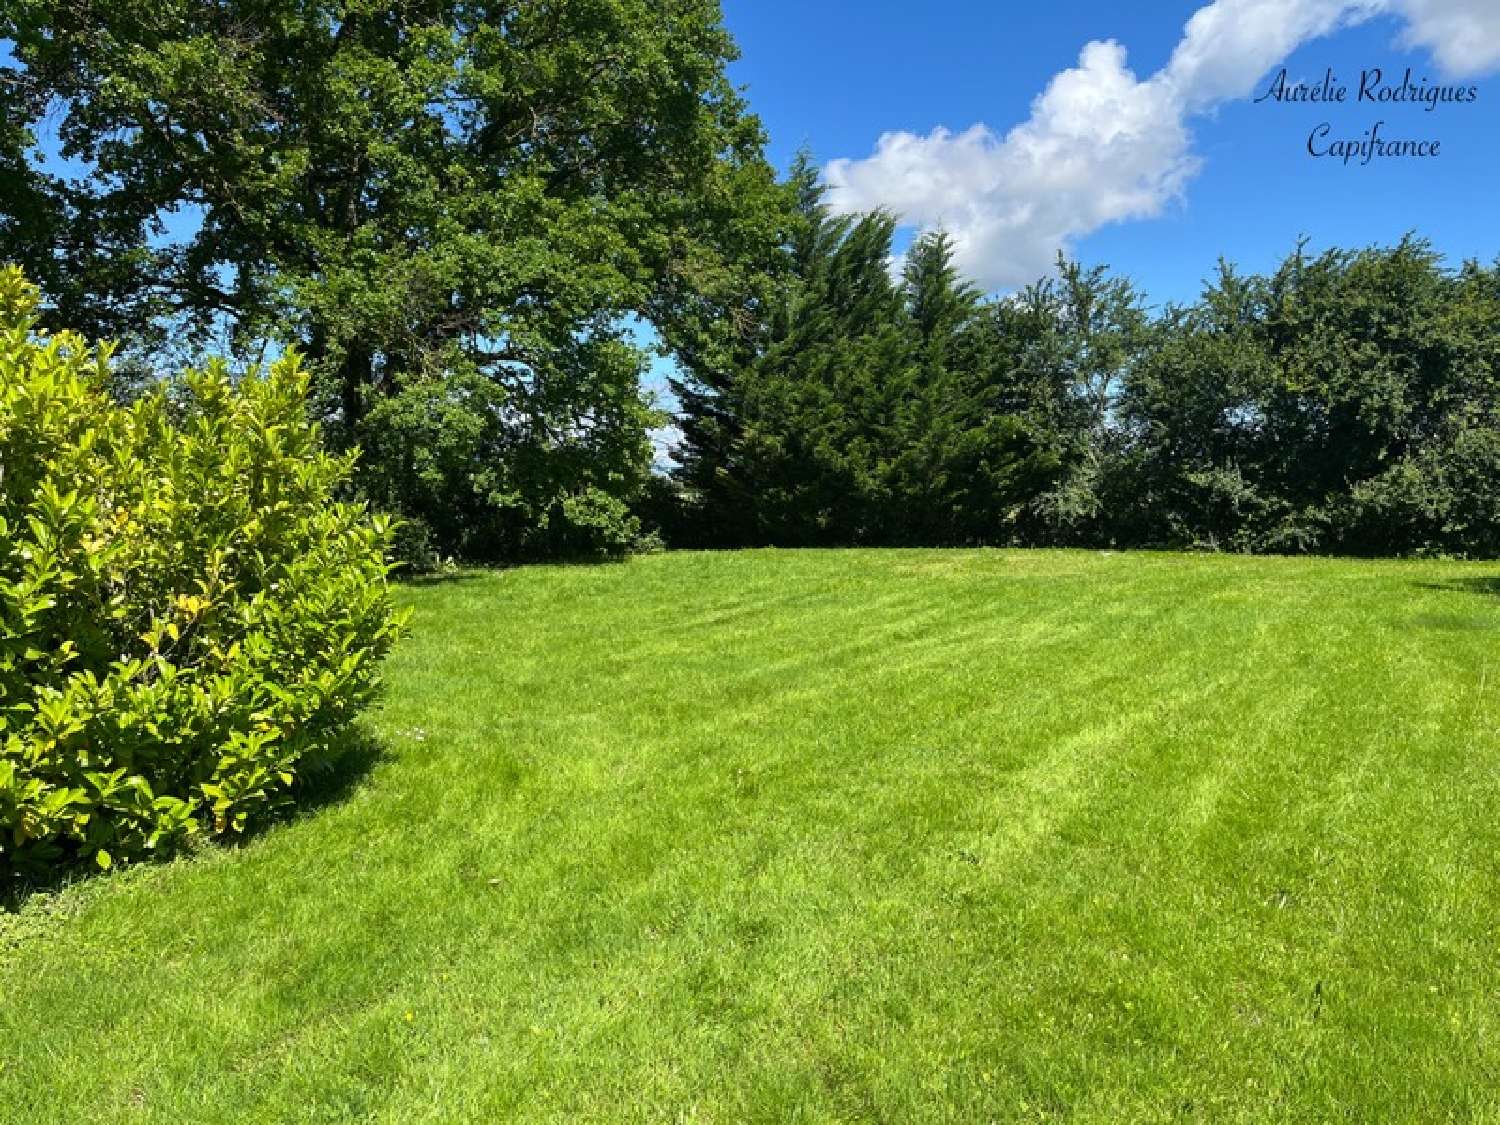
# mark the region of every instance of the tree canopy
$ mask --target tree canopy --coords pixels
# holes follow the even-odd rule
[[[761,247],[774,239],[783,198],[762,152],[762,130],[724,74],[734,49],[714,0],[397,0],[88,0],[68,5],[18,0],[0,18],[16,61],[3,72],[0,162],[11,175],[0,193],[0,256],[22,260],[45,288],[50,317],[90,334],[116,337],[145,365],[174,345],[220,340],[239,351],[296,344],[319,380],[319,409],[335,440],[370,446],[366,482],[381,500],[429,520],[447,547],[493,557],[525,552],[528,530],[567,519],[573,508],[622,510],[648,470],[650,412],[637,387],[643,356],[631,326],[647,324],[671,347],[709,356],[737,329]],[[472,453],[507,451],[501,473],[446,472],[453,440]],[[447,508],[478,509],[493,535],[451,534],[433,517]],[[445,448],[411,448],[427,431],[412,420],[437,414],[476,434],[440,438]],[[60,168],[34,156],[39,122],[57,106]],[[402,469],[384,455],[401,445],[423,483],[386,486]]]

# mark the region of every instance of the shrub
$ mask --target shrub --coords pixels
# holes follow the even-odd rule
[[[34,325],[35,293],[15,269],[0,270],[0,881],[80,858],[108,868],[115,859],[164,850],[192,837],[233,833],[290,799],[309,761],[326,751],[377,686],[377,665],[401,627],[386,587],[388,527],[361,508],[332,501],[352,462],[323,452],[305,410],[306,380],[294,356],[234,384],[219,364],[120,407],[107,394],[110,352],[73,334],[39,335]]]
[[[1500,555],[1500,433],[1485,426],[1463,427],[1446,440],[1433,439],[1374,478],[1355,484],[1341,513],[1342,548],[1368,554],[1448,554],[1490,559]]]
[[[403,576],[430,574],[440,568],[444,561],[436,549],[430,526],[421,517],[407,517],[394,520],[392,527],[388,556],[392,564],[392,570]]]
[[[572,428],[545,422],[521,394],[488,376],[454,371],[441,378],[417,378],[378,399],[362,420],[356,435],[365,452],[357,469],[356,484],[375,507],[427,528],[431,556],[485,563],[515,562],[573,556],[602,557],[623,555],[640,547],[641,527],[628,508],[647,479],[650,450],[645,428],[650,418],[625,411],[640,427],[611,418],[611,410],[586,411]]]
[[[541,517],[537,541],[545,546],[546,554],[553,557],[606,559],[637,551],[647,552],[655,548],[656,542],[643,533],[641,522],[625,501],[598,488],[586,487],[573,494],[560,497]]]

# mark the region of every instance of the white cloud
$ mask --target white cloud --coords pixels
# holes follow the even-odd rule
[[[1219,0],[1198,10],[1187,22],[1183,34],[1163,75],[1180,93],[1182,106],[1189,111],[1205,108],[1219,101],[1246,96],[1262,76],[1304,42],[1329,34],[1340,26],[1370,17],[1384,5],[1378,0]]]
[[[1426,47],[1449,75],[1469,75],[1500,65],[1500,0],[1214,0],[1192,15],[1167,66],[1143,81],[1127,68],[1125,48],[1112,40],[1086,43],[1076,66],[1057,74],[1032,104],[1030,118],[1002,136],[981,123],[957,133],[940,127],[924,137],[906,131],[883,134],[869,158],[832,160],[825,170],[831,207],[845,213],[887,206],[912,227],[945,227],[955,239],[958,265],[990,289],[1005,289],[1029,282],[1048,271],[1058,250],[1109,223],[1153,217],[1180,197],[1199,164],[1190,151],[1189,118],[1223,101],[1247,96],[1266,73],[1303,43],[1389,11],[1405,17],[1404,43]]]
[[[1408,23],[1401,39],[1404,46],[1428,49],[1445,72],[1456,78],[1480,74],[1500,66],[1500,0],[1402,0],[1401,7]]]
[[[944,226],[954,236],[958,265],[990,287],[1007,287],[1033,280],[1048,270],[1058,248],[1074,235],[1116,220],[1155,216],[1195,171],[1180,107],[1168,82],[1141,82],[1125,67],[1125,49],[1115,42],[1092,42],[1084,48],[1077,67],[1058,74],[1033,104],[1031,118],[1002,138],[981,124],[956,135],[942,128],[924,137],[902,132],[884,134],[870,159],[833,161],[826,169],[832,207],[847,212],[887,206],[915,226]]]

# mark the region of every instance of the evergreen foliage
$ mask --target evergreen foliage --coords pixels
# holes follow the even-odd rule
[[[979,294],[954,270],[952,242],[940,231],[917,241],[899,283],[889,272],[896,220],[889,214],[830,217],[809,158],[803,155],[789,177],[795,208],[758,348],[735,371],[694,371],[676,387],[684,408],[678,477],[687,490],[689,539],[712,544],[773,543],[786,545],[985,542],[1000,536],[1025,499],[1055,476],[1057,460],[999,387],[975,377],[968,360],[982,350]]]
[[[1119,522],[1126,540],[1264,551],[1320,551],[1371,555],[1439,552],[1492,558],[1500,549],[1496,451],[1500,436],[1500,272],[1471,263],[1449,273],[1427,243],[1408,237],[1396,246],[1308,255],[1299,247],[1270,277],[1243,277],[1226,265],[1193,308],[1172,311],[1138,366],[1120,411],[1131,437],[1118,468],[1133,499]]]
[[[801,224],[782,249],[785,280],[756,351],[733,371],[685,381],[678,479],[683,488],[682,541],[722,544],[978,544],[1166,546],[1245,551],[1496,556],[1500,547],[1500,271],[1470,262],[1451,272],[1428,244],[1411,236],[1395,246],[1309,255],[1299,246],[1270,276],[1244,275],[1225,263],[1197,302],[1152,315],[1129,280],[1060,257],[1055,277],[987,302],[954,270],[952,242],[941,231],[921,235],[907,251],[899,283],[889,277],[894,224],[890,216],[828,217],[810,163],[793,172]]]

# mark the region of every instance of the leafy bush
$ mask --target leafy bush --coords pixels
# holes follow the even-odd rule
[[[561,497],[541,516],[539,539],[547,544],[548,553],[558,557],[589,558],[610,558],[633,552],[646,552],[654,549],[654,541],[644,534],[640,520],[623,500],[599,488],[589,487]]]
[[[1500,555],[1500,433],[1486,427],[1464,427],[1446,441],[1432,441],[1379,475],[1354,486],[1341,516],[1343,538],[1339,546],[1365,554],[1447,554],[1489,559]]]
[[[436,548],[430,526],[419,517],[405,517],[395,521],[392,527],[391,538],[388,554],[393,570],[402,576],[430,574],[440,568],[444,561]]]
[[[402,561],[419,570],[441,556],[488,564],[573,556],[604,557],[621,555],[642,547],[641,526],[628,507],[647,479],[650,451],[644,427],[653,417],[635,414],[635,403],[602,407],[573,432],[548,422],[520,393],[481,373],[450,372],[445,378],[417,379],[378,400],[362,421],[357,434],[364,451],[355,482],[376,507],[427,529],[426,552],[404,542]]]
[[[72,334],[39,335],[34,326],[35,294],[15,269],[0,270],[0,881],[83,857],[107,868],[117,858],[164,850],[191,837],[239,832],[257,816],[290,800],[309,758],[325,751],[377,686],[377,665],[400,629],[386,587],[388,526],[330,497],[350,471],[351,459],[325,454],[305,411],[306,380],[294,357],[235,385],[220,364],[121,407],[107,393],[110,353]]]

